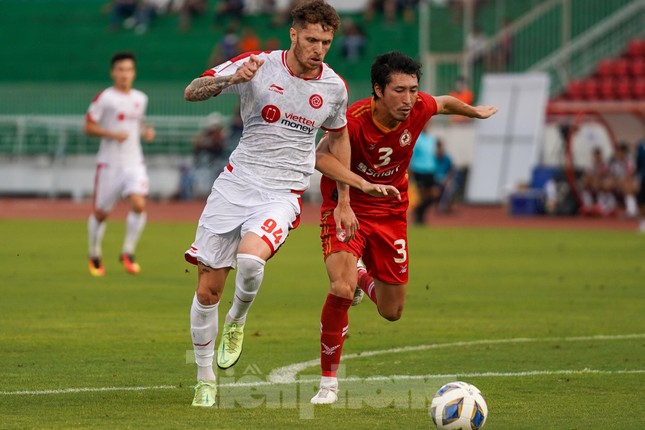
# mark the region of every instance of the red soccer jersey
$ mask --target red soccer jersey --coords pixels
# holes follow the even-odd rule
[[[428,121],[437,111],[437,104],[433,97],[420,92],[418,98],[408,118],[391,130],[373,120],[373,98],[362,99],[351,105],[347,111],[348,129],[351,146],[351,170],[369,182],[393,185],[401,192],[402,201],[393,198],[376,198],[351,187],[350,202],[355,214],[390,214],[406,212],[408,205],[408,178],[407,171],[416,141]],[[336,183],[323,175],[321,182],[321,191],[323,199],[321,210],[323,211],[335,208],[337,200]]]

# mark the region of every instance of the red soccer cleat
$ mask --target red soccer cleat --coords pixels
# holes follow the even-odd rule
[[[135,275],[140,273],[141,269],[139,264],[135,262],[135,257],[131,254],[122,254],[120,257],[120,261],[123,265],[126,271],[131,274]]]
[[[88,268],[91,275],[95,277],[101,277],[105,275],[105,270],[103,265],[101,259],[97,257],[98,258],[89,258],[88,264]]]

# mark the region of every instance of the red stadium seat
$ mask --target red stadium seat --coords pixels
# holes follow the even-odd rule
[[[583,97],[588,100],[594,100],[599,98],[599,91],[598,80],[590,78],[583,81],[582,86]]]
[[[637,57],[631,59],[629,64],[630,74],[634,77],[638,77],[645,76],[645,57]]]
[[[571,80],[568,84],[566,92],[566,97],[572,100],[579,100],[583,98],[582,86],[582,82],[579,80]]]
[[[610,77],[605,77],[600,80],[599,88],[599,92],[600,98],[607,100],[617,98],[615,91],[615,82],[614,78]]]
[[[636,99],[641,100],[645,100],[645,77],[640,77],[635,80],[633,86],[633,97]]]
[[[614,61],[613,68],[613,74],[618,77],[625,76],[627,76],[629,72],[629,67],[628,60],[622,58]]]
[[[645,40],[641,39],[633,39],[629,41],[627,51],[627,55],[633,57],[638,57],[645,56]]]
[[[604,60],[600,60],[598,64],[597,71],[598,76],[602,77],[611,76],[613,73],[613,61],[609,59],[602,59]]]
[[[627,78],[620,78],[616,83],[616,88],[615,86],[616,94],[617,98],[624,100],[631,99],[632,97],[632,81]]]

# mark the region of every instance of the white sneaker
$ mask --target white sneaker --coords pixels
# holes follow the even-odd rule
[[[336,402],[338,398],[337,391],[338,393],[338,386],[321,386],[318,392],[311,400],[311,404],[332,404]]]
[[[355,288],[353,300],[351,306],[356,306],[361,303],[362,299],[363,299],[364,293],[363,291],[358,284],[357,284]],[[362,259],[359,259],[357,263],[357,271],[360,277],[361,272],[366,272],[366,269]]]

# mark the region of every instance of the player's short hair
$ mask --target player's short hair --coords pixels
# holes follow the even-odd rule
[[[125,52],[118,52],[113,55],[111,59],[111,67],[114,67],[115,64],[120,61],[128,59],[132,60],[136,65],[136,59],[135,55],[131,52],[127,52],[123,51]]]
[[[293,21],[292,26],[296,28],[302,28],[308,24],[321,24],[324,30],[326,31],[330,30],[335,33],[340,25],[340,19],[335,9],[323,0],[310,0],[312,1],[307,1],[293,9],[291,15]]]
[[[372,91],[374,98],[379,99],[374,89],[376,84],[383,90],[391,80],[392,73],[398,73],[412,75],[416,75],[418,81],[421,77],[421,64],[410,57],[398,51],[393,51],[388,53],[377,56],[371,67],[371,75]]]

